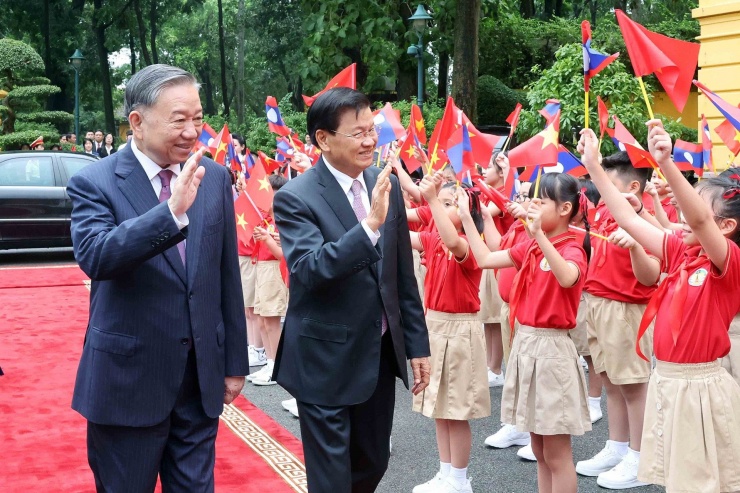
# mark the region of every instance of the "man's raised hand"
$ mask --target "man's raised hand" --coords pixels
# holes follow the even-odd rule
[[[392,166],[386,166],[378,176],[377,180],[372,192],[371,205],[369,213],[366,220],[368,225],[372,231],[377,232],[380,227],[385,221],[389,205],[389,197],[391,189],[390,175],[392,170]]]
[[[185,164],[180,174],[172,187],[171,196],[168,201],[170,209],[175,216],[180,216],[186,213],[192,205],[197,195],[199,185],[205,173],[205,168],[198,166],[200,161],[204,154],[205,150],[201,148],[190,157]]]

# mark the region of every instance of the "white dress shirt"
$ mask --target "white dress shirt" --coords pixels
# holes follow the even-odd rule
[[[370,202],[366,185],[363,174],[361,172],[357,178],[353,178],[335,169],[324,157],[324,162],[330,172],[334,177],[344,192],[351,206],[353,205],[354,199],[354,195],[350,188],[355,179],[360,182],[362,189],[360,196],[363,205],[368,215],[370,210]],[[374,247],[380,238],[380,233],[372,230],[368,225],[366,219],[362,219],[361,225],[366,232]]]
[[[149,179],[154,191],[156,197],[159,197],[162,187],[161,179],[158,174],[164,169],[170,169],[175,175],[171,178],[170,187],[171,192],[177,179],[181,171],[181,167],[179,163],[170,165],[166,168],[162,168],[142,152],[138,148],[132,138],[131,143],[132,151],[139,162],[142,166]],[[180,230],[189,225],[189,220],[185,212],[181,215],[177,216],[172,211],[170,204],[167,203],[173,218]]]

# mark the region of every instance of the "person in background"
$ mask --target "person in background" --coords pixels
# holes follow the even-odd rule
[[[126,141],[117,147],[119,151],[123,149],[132,140],[133,132],[132,130],[128,130],[126,133]]]
[[[33,150],[39,150],[43,151],[45,149],[44,144],[43,136],[40,136],[30,144],[30,149]]]
[[[84,141],[84,153],[98,157],[99,157],[98,153],[93,150],[93,141],[89,139],[85,138]]]
[[[68,135],[66,134],[62,134],[60,137],[59,144],[63,144],[68,142]]]
[[[106,157],[116,152],[118,150],[113,146],[114,139],[112,134],[108,133],[105,137],[104,144],[98,151],[100,158]]]
[[[104,146],[104,140],[103,142],[104,135],[102,131],[103,130],[96,130],[94,136],[94,150],[99,154],[97,155],[101,155],[101,150]]]

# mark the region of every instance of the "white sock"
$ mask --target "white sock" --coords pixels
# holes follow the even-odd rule
[[[450,474],[451,464],[440,461],[440,469],[439,473],[443,478],[448,476]]]
[[[614,451],[623,456],[627,454],[629,446],[629,442],[619,442],[611,440],[607,440],[607,445],[611,447]]]
[[[632,457],[636,459],[639,463],[640,455],[640,451],[636,451],[628,447],[627,451],[627,455]]]
[[[600,408],[601,406],[601,397],[592,397],[588,396],[588,402],[589,406],[596,408]]]
[[[460,485],[466,484],[467,476],[467,468],[460,468],[460,469],[450,466],[450,470],[449,477],[453,479]]]
[[[248,347],[248,349],[256,349],[254,346],[254,345],[249,344]]]
[[[259,352],[265,352],[265,351],[264,347],[259,348],[255,347],[255,350]]]

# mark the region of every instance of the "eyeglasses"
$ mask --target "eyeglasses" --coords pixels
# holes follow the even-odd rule
[[[514,196],[514,198],[515,202],[520,203],[524,203],[527,199],[528,201],[529,197],[528,194],[519,193]]]
[[[378,134],[376,127],[372,127],[372,128],[366,131],[361,131],[354,134],[348,134],[336,131],[337,130],[329,130],[330,132],[350,138],[357,140],[365,140],[369,138],[371,139],[375,138]]]

